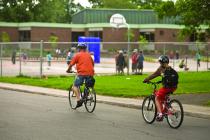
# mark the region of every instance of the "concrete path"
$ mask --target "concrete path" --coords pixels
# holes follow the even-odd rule
[[[55,89],[39,87],[23,85],[16,84],[0,83],[0,88],[3,89],[7,89],[11,90],[29,92],[29,93],[38,94],[51,96],[67,98],[68,96],[68,91]],[[140,109],[143,100],[141,99],[122,98],[117,97],[113,97],[97,95],[97,102],[102,103],[110,104],[112,105],[116,105],[133,108]],[[202,118],[210,119],[210,107],[206,107],[200,106],[183,104],[185,115],[187,115]]]

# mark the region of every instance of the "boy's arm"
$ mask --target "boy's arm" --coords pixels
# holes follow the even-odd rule
[[[144,79],[145,84],[147,82],[148,82],[153,79],[161,75],[162,69],[162,67],[159,67],[155,72]]]
[[[68,69],[65,71],[68,73],[71,71],[72,67],[72,66],[76,64],[78,58],[77,55],[74,57],[73,58],[69,65],[68,64]]]

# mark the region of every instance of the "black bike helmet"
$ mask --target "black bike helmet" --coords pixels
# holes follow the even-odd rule
[[[88,46],[84,43],[78,43],[77,48],[80,49],[86,49],[87,47]]]
[[[164,55],[161,55],[158,59],[159,62],[162,63],[169,63],[169,59],[168,56]]]

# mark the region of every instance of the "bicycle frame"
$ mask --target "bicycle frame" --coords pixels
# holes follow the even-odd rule
[[[170,108],[169,104],[171,100],[170,98],[170,94],[171,94],[173,93],[168,93],[165,98],[163,102],[162,101],[163,109],[163,114],[166,118],[166,116],[171,114],[171,112],[168,112],[169,107]],[[163,83],[161,82],[163,81],[160,81],[156,82],[149,82],[150,85],[151,83],[154,87],[153,88],[153,95],[152,93],[151,98],[153,98],[155,100],[157,89],[157,84]]]

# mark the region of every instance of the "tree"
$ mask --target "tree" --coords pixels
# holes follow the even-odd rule
[[[83,8],[80,4],[73,4],[74,0],[3,0],[1,4],[0,11],[0,19],[1,21],[14,22],[28,22],[32,21],[39,22],[57,22],[62,23],[71,22],[71,18],[72,14],[78,11]]]
[[[158,6],[162,3],[162,0],[131,0],[133,4],[138,5],[138,9],[153,9]]]
[[[126,9],[154,9],[154,8],[162,3],[162,0],[89,0],[90,3],[93,4],[93,8],[109,8]]]
[[[94,5],[91,7],[96,8],[106,8],[121,9],[137,9],[137,6],[132,3],[131,1],[125,0],[89,0],[90,3]]]
[[[1,41],[4,42],[10,42],[10,37],[8,33],[6,32],[2,32],[1,37]]]
[[[52,32],[49,38],[49,42],[50,42],[53,49],[55,49],[57,47],[58,37],[53,33]]]
[[[139,40],[139,50],[142,50],[146,49],[147,44],[148,46],[148,41],[144,36],[140,35]]]
[[[177,0],[176,3],[169,1],[163,3],[155,10],[157,11],[160,18],[163,18],[164,16],[175,17],[179,16],[179,20],[178,23],[182,25],[185,25],[186,29],[182,30],[182,35],[197,34],[197,38],[200,39],[202,38],[203,34],[204,33],[200,31],[205,29],[206,33],[206,37],[210,35],[210,4],[209,0]]]

